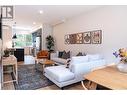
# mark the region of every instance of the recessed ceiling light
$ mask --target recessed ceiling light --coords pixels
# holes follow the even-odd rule
[[[66,19],[65,18],[60,21],[65,22],[66,22]]]
[[[33,22],[34,26],[36,23],[37,22]]]
[[[38,12],[41,14],[43,14],[43,11],[41,10]]]

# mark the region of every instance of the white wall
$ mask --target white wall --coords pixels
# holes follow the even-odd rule
[[[3,37],[3,49],[10,48],[12,47],[12,28],[10,26],[6,25],[4,26],[3,27],[3,35],[2,33]]]
[[[80,51],[82,52],[86,52],[87,54],[92,53],[98,53],[103,54],[105,58],[108,62],[112,62],[116,61],[115,57],[111,54],[116,50],[118,50],[118,49],[123,47],[127,47],[127,6],[107,6],[91,11],[86,14],[81,15],[77,17],[73,18],[62,24],[54,27],[53,34],[56,40],[56,46],[57,50],[68,50],[72,51],[74,55]],[[94,30],[98,30],[96,29],[101,29],[103,32],[103,38],[102,44],[80,44],[68,45],[64,44],[64,35],[67,34],[82,32]]]
[[[47,49],[46,44],[46,37],[50,35],[52,35],[53,27],[51,25],[47,24],[43,24],[42,33],[42,49],[46,50]]]

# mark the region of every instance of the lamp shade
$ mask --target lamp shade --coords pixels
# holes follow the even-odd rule
[[[17,37],[15,33],[12,38],[12,39],[16,39]]]

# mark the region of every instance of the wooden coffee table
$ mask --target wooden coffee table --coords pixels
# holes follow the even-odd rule
[[[35,59],[35,68],[38,69],[37,67],[37,63],[38,64],[42,65],[42,69],[44,72],[44,68],[48,65],[55,65],[55,62],[51,60],[45,59]]]
[[[43,65],[43,67],[44,69],[46,65],[55,65],[55,62],[51,60],[45,59],[47,60],[45,60],[39,63]]]
[[[123,90],[127,89],[127,73],[123,73],[119,71],[118,70],[116,67],[117,66],[110,66],[100,69],[94,71],[84,76],[85,80],[86,79],[90,81],[86,84],[85,85],[86,88],[89,89],[96,89],[97,85],[98,84],[110,89],[119,90]]]

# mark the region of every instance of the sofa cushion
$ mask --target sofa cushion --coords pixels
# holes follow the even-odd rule
[[[71,58],[71,62],[72,64],[76,64],[86,62],[88,62],[88,56],[76,56]]]
[[[58,58],[52,58],[52,60],[58,63],[61,63],[66,64],[67,62],[67,60],[66,59]]]
[[[46,67],[44,70],[45,73],[54,79],[59,82],[63,82],[74,79],[75,77],[74,73],[70,72],[70,70],[66,68],[64,67],[66,66],[53,66],[51,67]]]
[[[95,54],[91,55],[87,55],[89,60],[89,61],[93,61],[101,59],[101,56],[98,54]]]

